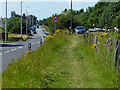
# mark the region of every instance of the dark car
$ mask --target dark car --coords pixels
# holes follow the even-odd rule
[[[37,28],[39,28],[39,25],[37,25]]]
[[[43,37],[46,38],[44,37],[49,36],[49,33],[45,33]]]
[[[35,31],[33,31],[33,34],[37,34],[37,32]]]
[[[29,36],[33,36],[33,34],[29,33]]]

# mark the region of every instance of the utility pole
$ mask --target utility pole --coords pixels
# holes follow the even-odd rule
[[[22,37],[22,0],[21,1],[21,39]]]
[[[28,8],[27,6],[26,15],[26,36],[28,33]]]
[[[71,1],[71,30],[69,30],[73,32],[72,29],[72,0]]]
[[[6,1],[6,14],[5,27],[5,43],[7,43],[7,0]]]
[[[32,27],[34,24],[34,17],[32,15]]]

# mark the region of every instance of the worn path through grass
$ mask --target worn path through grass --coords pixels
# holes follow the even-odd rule
[[[47,71],[51,73],[47,75],[53,78],[50,81],[45,78],[46,82],[47,80],[46,87],[56,87],[69,88],[101,88],[113,88],[112,78],[108,76],[107,78],[102,75],[104,70],[101,67],[101,71],[100,68],[97,68],[97,64],[98,64],[96,60],[97,56],[96,57],[96,53],[93,48],[92,50],[90,43],[85,43],[81,35],[74,35],[69,39],[71,39],[69,44],[68,44],[64,47],[57,53],[56,52],[56,57],[53,59],[56,59],[54,63],[49,67],[48,67]],[[51,74],[52,72],[52,76]]]

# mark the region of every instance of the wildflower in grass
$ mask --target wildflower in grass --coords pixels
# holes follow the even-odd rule
[[[120,36],[119,34],[118,36]]]
[[[54,34],[55,36],[57,35],[55,34]]]
[[[108,33],[104,33],[104,36],[108,35]]]
[[[47,39],[54,38],[54,36],[46,36]]]
[[[95,43],[92,47],[92,48],[96,47],[96,45]]]
[[[113,36],[116,37],[118,36]]]
[[[113,32],[116,33],[118,31]]]
[[[100,43],[99,41],[98,45],[102,44]]]
[[[58,33],[62,30],[59,29],[57,29],[56,32]]]

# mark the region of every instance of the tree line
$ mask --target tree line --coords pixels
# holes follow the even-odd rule
[[[84,9],[77,10],[73,10],[72,12],[73,16],[73,28],[74,28],[78,25],[84,26],[87,30],[93,26],[93,25],[98,28],[104,28],[108,29],[109,28],[113,29],[115,27],[120,28],[120,2],[98,2],[95,6],[91,7],[88,7],[84,12]],[[70,26],[71,15],[70,10],[70,9],[65,9],[62,13],[58,15],[60,18],[60,20],[58,24],[57,23],[57,28],[62,29],[67,28],[67,30]],[[49,27],[52,33],[54,30],[54,23],[52,23],[52,17],[48,17],[50,18],[44,19],[42,20],[42,24],[43,23]]]

